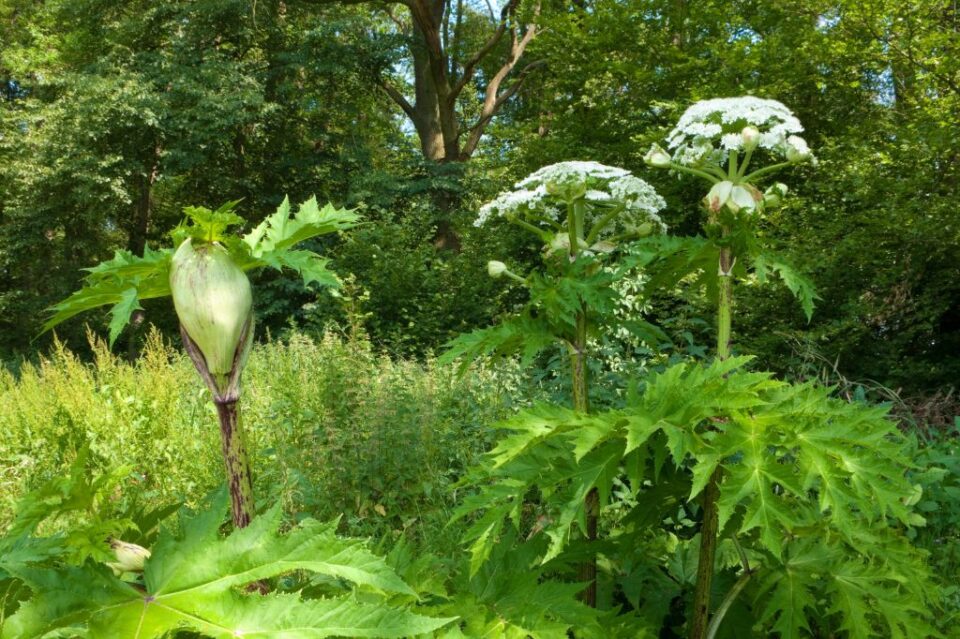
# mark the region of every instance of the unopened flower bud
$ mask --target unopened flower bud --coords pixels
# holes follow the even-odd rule
[[[499,278],[508,271],[506,264],[500,261],[488,261],[487,268],[489,276],[493,278]]]
[[[115,573],[120,574],[124,572],[142,572],[144,568],[145,560],[151,556],[151,552],[147,549],[135,544],[112,538],[109,542],[117,561],[108,563]]]
[[[649,222],[645,222],[636,227],[636,233],[638,237],[646,237],[652,234],[654,229],[653,225]]]
[[[246,346],[240,342],[244,335],[244,327],[252,317],[252,296],[250,283],[243,271],[236,265],[224,247],[216,243],[204,244],[194,247],[191,239],[186,239],[171,259],[170,286],[176,312],[185,331],[203,354],[208,370],[220,384],[230,376],[238,350]]]
[[[644,162],[648,165],[657,168],[666,168],[670,166],[671,162],[671,157],[663,148],[654,143],[644,157]]]
[[[766,207],[774,208],[779,206],[782,204],[782,200],[786,195],[788,191],[787,185],[780,183],[775,183],[766,189],[763,195],[763,200]]]
[[[759,144],[761,135],[759,130],[753,126],[745,126],[741,133],[742,141],[744,150],[751,151],[755,149]]]
[[[812,154],[805,140],[798,136],[793,135],[788,137],[786,141],[786,157],[789,162],[804,162],[812,158]]]

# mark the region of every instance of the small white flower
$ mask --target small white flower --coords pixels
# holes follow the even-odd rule
[[[713,212],[718,212],[725,206],[734,213],[742,209],[755,210],[762,198],[757,190],[749,184],[734,184],[729,181],[721,181],[712,187],[705,199],[706,207]]]
[[[529,188],[533,186],[545,185],[549,183],[562,184],[577,184],[595,180],[604,181],[630,174],[627,170],[590,161],[568,161],[542,167],[516,184],[517,188]]]
[[[488,262],[487,268],[489,276],[495,279],[500,278],[508,269],[505,263],[498,261],[493,260]]]
[[[708,209],[714,212],[718,212],[723,206],[725,206],[730,198],[733,187],[733,183],[729,181],[723,181],[715,184],[708,193],[706,197],[706,205]]]
[[[612,200],[611,194],[607,192],[594,189],[586,191],[585,198],[588,200],[595,202],[606,202]]]
[[[720,138],[720,146],[724,151],[739,150],[742,146],[744,141],[740,133],[723,133]]]
[[[735,212],[744,209],[752,210],[756,208],[758,200],[755,196],[755,189],[751,190],[753,188],[748,185],[736,185],[732,188],[730,198],[727,203],[728,207]]]

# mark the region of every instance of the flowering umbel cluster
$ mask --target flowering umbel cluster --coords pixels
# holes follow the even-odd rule
[[[622,168],[586,161],[567,161],[543,167],[517,183],[513,191],[504,192],[480,208],[475,226],[482,226],[492,216],[500,216],[536,235],[542,241],[544,257],[567,255],[572,263],[578,255],[613,252],[620,242],[666,231],[666,226],[657,213],[665,207],[665,202],[651,185]],[[487,272],[494,278],[505,276],[524,283],[523,278],[512,272],[502,261],[490,261]]]
[[[601,230],[602,236],[640,230],[644,224],[649,224],[661,233],[667,229],[657,213],[665,207],[665,202],[647,182],[634,176],[628,170],[588,161],[567,161],[543,167],[515,184],[515,190],[502,193],[495,199],[481,207],[474,226],[481,226],[492,216],[521,219],[547,228],[552,223],[566,224],[567,207],[573,200],[584,199],[593,218],[605,216],[610,210],[618,207],[622,210]]]
[[[765,208],[779,206],[787,192],[787,186],[777,183],[762,192],[754,185],[758,178],[792,164],[816,161],[805,140],[798,135],[803,129],[801,123],[789,109],[778,101],[750,96],[704,100],[687,109],[667,137],[668,150],[654,144],[643,159],[653,168],[667,168],[700,176],[709,180],[713,185],[704,200],[705,207],[713,214],[723,211],[751,213]],[[749,173],[749,167],[757,150],[775,162]]]
[[[751,152],[758,148],[765,150],[776,156],[795,162],[812,158],[805,140],[797,135],[803,131],[801,123],[789,109],[778,101],[750,96],[743,97],[710,99],[698,102],[687,109],[667,138],[668,147],[673,153],[673,161],[688,166],[696,166],[706,163],[725,164],[731,151]]]

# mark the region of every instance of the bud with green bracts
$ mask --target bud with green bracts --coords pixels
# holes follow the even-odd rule
[[[506,264],[500,261],[492,260],[488,262],[487,268],[488,273],[492,278],[497,279],[504,276],[522,283],[526,283],[524,279],[509,270]]]
[[[647,165],[657,168],[666,168],[670,166],[672,159],[669,154],[657,144],[653,144],[643,159]]]
[[[779,207],[782,203],[783,198],[787,195],[788,191],[787,185],[780,183],[776,183],[772,185],[764,192],[763,197],[764,205],[769,208],[774,208]]]
[[[232,259],[226,249],[218,243],[204,243],[194,246],[192,239],[187,239],[179,247],[172,259],[170,275],[170,285],[175,309],[184,331],[203,355],[207,370],[221,393],[225,392],[229,381],[235,377],[235,368],[242,367],[248,340],[252,333],[252,293],[248,278]]]
[[[145,560],[151,556],[151,552],[141,546],[116,539],[110,539],[109,544],[114,552],[117,562],[108,562],[107,565],[113,570],[115,574],[119,575],[125,572],[142,572],[144,569]]]
[[[814,160],[812,154],[805,140],[799,136],[793,135],[786,138],[786,157],[789,162],[798,163]]]

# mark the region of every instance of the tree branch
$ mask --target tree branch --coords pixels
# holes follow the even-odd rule
[[[479,118],[469,130],[470,134],[461,153],[461,159],[468,159],[475,150],[486,127],[507,101],[515,95],[522,87],[531,72],[546,65],[546,61],[541,60],[530,63],[519,74],[515,81],[494,100],[491,109],[484,108]]]
[[[443,16],[443,0],[433,7],[427,5],[426,0],[407,0],[412,19],[423,39],[434,87],[441,100],[445,100],[449,90],[449,85],[446,64],[446,58],[441,37],[442,26],[440,22]]]
[[[394,101],[415,124],[418,122],[416,110],[404,96],[385,78],[379,79],[379,85],[384,92]]]
[[[496,20],[495,13],[491,0],[486,0],[486,4],[491,21],[495,21]]]
[[[537,61],[529,64],[519,73],[517,78],[507,89],[500,93],[500,86],[513,69],[529,44],[536,36],[538,32],[536,23],[531,23],[522,37],[518,39],[516,32],[512,33],[511,51],[505,63],[490,80],[486,88],[484,99],[480,115],[475,124],[471,127],[469,136],[460,153],[460,159],[468,159],[475,150],[486,127],[494,116],[511,97],[517,93],[531,72],[544,65],[545,61]],[[534,12],[534,20],[539,14],[540,6],[538,2]]]
[[[463,75],[451,91],[448,97],[451,103],[456,100],[459,95],[472,78],[478,65],[497,45],[506,31],[509,18],[513,16],[520,0],[510,0],[503,8],[498,26],[494,32],[480,48],[464,65]]]
[[[510,98],[518,92],[524,82],[531,73],[537,69],[546,65],[546,60],[539,60],[530,63],[521,70],[512,84],[500,94],[496,101],[494,111],[498,111]]]
[[[408,26],[400,19],[395,16],[391,7],[387,6],[384,8],[385,12],[393,23],[396,25],[401,34],[407,34],[408,30]]]

